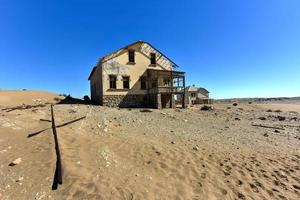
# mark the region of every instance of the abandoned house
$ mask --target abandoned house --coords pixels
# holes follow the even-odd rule
[[[199,88],[194,85],[193,85],[185,88],[185,92],[188,100],[188,105],[201,104],[208,104],[212,103],[212,101],[209,97],[209,91],[204,88],[199,87]]]
[[[91,92],[91,100],[96,104],[113,107],[138,107],[161,108],[170,108],[181,107],[185,108],[187,103],[184,90],[185,88],[185,72],[175,71],[178,66],[166,56],[150,44],[143,41],[137,41],[105,56],[101,58],[93,69],[89,76]],[[176,101],[176,96],[180,96],[181,101]]]

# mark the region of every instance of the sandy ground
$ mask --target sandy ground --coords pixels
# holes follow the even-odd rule
[[[49,122],[39,119],[50,119],[50,106],[9,111],[3,110],[8,106],[0,104],[0,199],[300,199],[300,124],[299,103],[254,104],[240,103],[236,106],[223,103],[214,105],[214,111],[202,111],[197,107],[182,109],[151,110],[153,112],[141,112],[141,109],[122,109],[76,104],[54,105],[56,125],[84,116],[87,118],[57,129],[63,163],[63,184],[55,191],[51,191],[56,159],[52,131],[48,130],[28,139],[27,134],[52,126]],[[22,162],[14,166],[8,165],[17,158],[21,158]],[[277,127],[278,129],[253,126],[253,124]]]
[[[45,91],[34,91],[28,90],[24,91],[16,90],[0,90],[0,106],[18,106],[24,104],[29,104],[31,105],[41,103],[55,103],[54,97],[61,98],[56,94]]]

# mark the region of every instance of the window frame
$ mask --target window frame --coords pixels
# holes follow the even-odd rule
[[[123,89],[130,89],[130,76],[122,76],[123,85]],[[128,83],[128,87],[125,87],[125,81],[129,82]],[[126,79],[128,80],[125,80]]]
[[[128,52],[128,63],[135,63],[135,50],[131,49],[129,49]]]
[[[117,76],[115,75],[109,75],[109,89],[117,89]],[[112,80],[113,78],[114,80],[115,81]]]
[[[170,79],[168,78],[163,78],[163,86],[166,87],[170,87],[171,86],[170,81]],[[165,84],[166,83],[168,84]]]
[[[150,65],[156,65],[157,64],[156,59],[156,53],[150,53]]]

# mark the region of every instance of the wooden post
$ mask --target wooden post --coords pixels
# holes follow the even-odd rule
[[[53,109],[53,105],[51,103],[51,113],[52,119],[51,117],[52,125],[52,129],[54,138],[56,154],[57,159],[56,162],[56,168],[53,182],[52,189],[52,190],[56,190],[58,186],[58,184],[62,184],[62,171],[61,160],[61,156],[59,146],[57,135],[56,127],[55,122]]]
[[[185,101],[185,76],[183,76],[183,86],[184,90],[183,88],[182,102],[182,108],[186,108],[185,103],[186,99]]]
[[[173,101],[173,97],[174,99],[173,94],[173,73],[171,69],[170,73],[171,81],[171,97],[170,108],[174,108],[176,106],[172,104],[175,103]]]

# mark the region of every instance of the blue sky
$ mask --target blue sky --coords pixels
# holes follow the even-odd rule
[[[215,98],[244,97],[295,96],[300,96],[300,0],[205,0],[183,1],[170,0],[164,1],[134,1],[100,1],[79,0],[65,1],[45,0],[30,1],[0,0],[0,89],[23,89],[46,90],[81,97],[89,92],[88,76],[99,57],[136,40],[146,40],[163,52],[180,66],[179,70],[186,72],[187,84],[194,84],[205,87],[211,92],[211,96]]]

